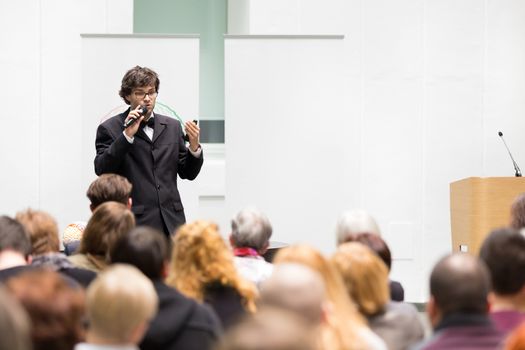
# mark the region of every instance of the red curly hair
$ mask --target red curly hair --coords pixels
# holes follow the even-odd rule
[[[232,252],[219,233],[217,225],[206,221],[197,221],[181,226],[173,239],[173,249],[170,273],[165,282],[174,287],[187,296],[203,302],[205,288],[208,284],[217,283],[232,287],[242,296],[245,309],[254,313],[256,309],[255,302],[257,294],[256,288],[252,283],[245,280],[239,275],[234,264]]]

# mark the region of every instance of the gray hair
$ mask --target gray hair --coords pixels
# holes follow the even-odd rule
[[[268,242],[272,234],[272,227],[267,217],[259,211],[255,209],[243,209],[232,219],[231,224],[232,231],[231,236],[233,244],[237,247],[249,247],[258,251],[264,248]]]
[[[356,210],[354,211],[348,211],[343,213],[338,219],[336,228],[337,240],[337,245],[344,243],[350,235],[354,234],[367,233],[375,234],[379,236],[381,235],[379,228],[376,222],[372,216],[365,211],[361,210]]]

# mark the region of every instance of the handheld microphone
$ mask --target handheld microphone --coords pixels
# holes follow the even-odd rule
[[[511,159],[512,160],[515,171],[515,176],[517,177],[521,177],[522,175],[521,171],[519,167],[513,157],[503,137],[503,133],[500,131],[499,130],[498,135],[502,140],[506,148]]]
[[[132,125],[136,122],[138,118],[135,118],[133,117],[129,119],[123,124],[124,129],[126,129]],[[140,116],[145,115],[147,112],[147,107],[143,105],[139,111]]]

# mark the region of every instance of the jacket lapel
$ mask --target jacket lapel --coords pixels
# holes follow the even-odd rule
[[[167,127],[167,123],[165,122],[160,120],[160,119],[157,114],[154,119],[154,129],[153,138],[152,142],[154,143],[158,138],[165,130]]]

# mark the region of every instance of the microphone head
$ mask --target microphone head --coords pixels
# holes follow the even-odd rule
[[[141,109],[141,115],[145,115],[148,111],[147,107],[145,106],[144,105]]]
[[[503,135],[504,134],[500,131],[499,130],[498,134],[501,138]]]

